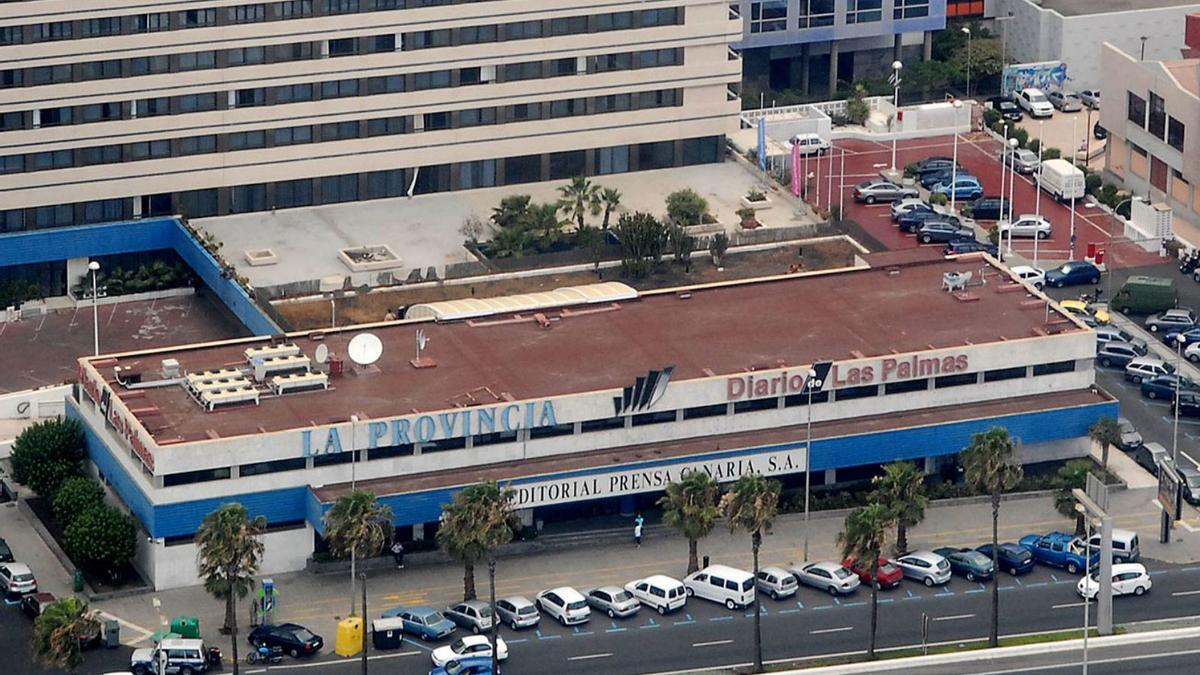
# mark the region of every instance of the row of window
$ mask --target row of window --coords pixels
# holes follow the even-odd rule
[[[1185,132],[1185,124],[1181,121],[1166,114],[1164,99],[1153,92],[1149,92],[1149,100],[1143,98],[1132,92],[1127,92],[1127,119],[1161,140],[1166,141],[1169,146],[1180,152],[1184,152]]]
[[[401,48],[406,51],[433,48],[581,34],[682,24],[684,15],[683,8],[672,7],[635,11],[627,11],[587,16],[577,16],[442,29],[404,33]]]
[[[730,404],[719,403],[691,408],[643,413],[629,416],[628,425],[634,427],[710,417],[731,415]],[[987,371],[949,375],[932,378],[933,389],[979,384],[981,373],[984,383],[1027,377],[1030,369],[1025,366]],[[238,468],[241,476],[306,469],[306,458],[291,458],[243,465]],[[169,475],[164,478],[166,485],[230,478],[229,468],[213,470]],[[732,415],[779,409],[780,397],[769,397],[732,403]],[[415,455],[416,449],[413,443],[367,450],[365,458],[359,451],[357,461]],[[615,416],[580,422],[578,434],[626,428],[626,416]],[[878,396],[882,391],[878,384],[834,390],[833,400],[842,401]],[[884,384],[882,390],[883,396],[930,389],[930,379],[920,379]],[[1075,371],[1076,361],[1071,360],[1034,365],[1032,369],[1033,377]],[[420,444],[421,454],[467,448],[465,437]],[[485,434],[472,437],[472,447],[515,441],[519,438],[515,432]],[[576,434],[574,424],[567,424],[530,430],[530,438],[543,438]],[[351,462],[352,452],[312,457],[314,467]],[[806,406],[809,401],[808,393],[783,396],[783,407]],[[813,404],[831,401],[829,391],[812,394]]]
[[[417,130],[430,131],[514,122],[677,106],[683,103],[682,89],[668,89],[642,92],[489,107],[456,111],[440,111],[425,113],[415,118],[407,115],[227,133],[0,156],[0,174],[20,173],[214,153],[402,134]],[[281,207],[302,205],[288,204]]]
[[[783,31],[787,30],[789,0],[752,0],[749,9],[749,30],[751,34]],[[803,29],[834,26],[836,5],[834,0],[798,0],[798,28]],[[883,0],[847,0],[846,15],[846,24],[857,24],[882,21],[883,13]],[[893,0],[893,19],[897,20],[929,16],[929,0]]]

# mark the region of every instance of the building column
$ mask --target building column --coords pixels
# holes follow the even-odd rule
[[[424,524],[422,523],[413,524],[412,539],[415,542],[423,541],[425,539]]]
[[[836,96],[837,87],[838,71],[839,43],[831,40],[830,45],[829,84],[828,94],[831,100]]]
[[[527,527],[533,527],[534,523],[534,510],[530,507],[525,509],[516,509],[515,514],[522,526]]]
[[[71,258],[66,261],[66,273],[68,294],[75,283],[79,282],[81,278],[89,275],[89,267],[90,259],[85,256],[80,258]],[[87,286],[90,292],[90,285]],[[76,298],[77,301],[82,298]]]
[[[932,57],[933,35],[932,31],[926,31],[924,34],[922,61],[930,61]]]
[[[893,61],[900,61],[902,54],[902,34],[898,33],[894,35],[893,54]]]
[[[930,475],[938,471],[938,456],[929,456],[924,459],[924,472],[926,475]]]
[[[802,95],[807,96],[809,91],[810,68],[809,70],[810,45],[807,43],[801,45],[799,58],[794,60],[793,71],[797,68],[796,62],[800,71],[799,85]]]
[[[836,483],[836,469],[825,469],[824,472],[824,476],[823,485],[830,485]]]
[[[631,517],[635,514],[636,508],[636,500],[634,495],[625,495],[620,497],[619,508],[619,514],[624,517]]]

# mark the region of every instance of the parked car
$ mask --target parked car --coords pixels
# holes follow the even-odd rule
[[[1047,98],[1056,109],[1062,112],[1077,112],[1083,109],[1083,104],[1079,96],[1073,93],[1058,90],[1047,93]]]
[[[1022,265],[1018,265],[1010,268],[1014,275],[1022,281],[1028,283],[1040,291],[1045,286],[1045,271],[1034,267]]]
[[[1108,130],[1098,121],[1094,123],[1092,131],[1094,138],[1098,140],[1106,140],[1108,136]]]
[[[1019,216],[1013,222],[1003,222],[998,225],[1002,237],[1029,238],[1047,239],[1052,233],[1052,226],[1049,220],[1041,216],[1029,214]]]
[[[135,649],[130,656],[130,671],[135,675],[156,675],[160,673],[187,675],[198,672],[202,673],[209,670],[209,648],[201,639],[175,638],[165,638],[152,647]]]
[[[1189,329],[1196,326],[1196,314],[1189,308],[1174,308],[1148,317],[1145,321],[1145,327],[1152,332]]]
[[[866,180],[855,186],[854,193],[855,201],[873,204],[880,202],[889,202],[901,199],[919,197],[919,191],[915,188],[901,186],[882,179]]]
[[[490,658],[492,651],[491,644],[488,636],[478,635],[470,635],[456,640],[450,644],[438,647],[432,651],[431,656],[434,667],[444,667],[449,661],[472,657]],[[509,655],[507,645],[501,637],[496,636],[496,656],[498,661],[506,661]]]
[[[478,634],[488,631],[492,624],[492,616],[490,603],[479,600],[470,600],[458,603],[447,608],[444,613],[445,617],[461,628],[469,630],[474,634]]]
[[[889,559],[881,557],[878,562],[878,568],[875,580],[876,587],[880,589],[886,589],[898,586],[903,578],[903,571]],[[861,583],[871,583],[871,573],[870,564],[866,561],[851,557],[843,561],[843,566],[849,569],[857,575]]]
[[[11,549],[7,542],[2,538],[0,538],[0,563],[13,562],[15,559]]]
[[[1055,158],[1045,160],[1040,164],[1038,172],[1039,176],[1038,187],[1061,201],[1084,198],[1086,194],[1086,180],[1083,171],[1066,159]]]
[[[6,595],[24,594],[37,592],[38,588],[36,579],[29,567],[25,563],[15,562],[0,564],[0,590]]]
[[[689,597],[695,596],[725,605],[727,609],[732,610],[748,607],[755,602],[755,578],[752,573],[723,565],[710,565],[687,576],[682,580],[686,593]]]
[[[974,239],[963,239],[946,243],[945,255],[956,255],[979,252],[985,252],[994,257],[998,257],[999,253],[998,247],[989,243],[980,242]]]
[[[1057,288],[1073,285],[1089,284],[1099,284],[1101,277],[1099,269],[1091,263],[1084,261],[1070,261],[1059,267],[1046,272],[1046,281],[1047,285]]]
[[[900,230],[904,232],[915,233],[918,228],[927,221],[934,220],[944,221],[953,223],[957,225],[961,224],[959,217],[930,210],[912,210],[902,215],[896,222]]]
[[[928,219],[916,231],[917,239],[923,244],[936,243],[944,243],[963,240],[973,241],[976,233],[972,227],[958,225],[949,220],[937,219]]]
[[[628,592],[620,587],[610,585],[587,590],[583,593],[589,606],[599,612],[605,614],[611,618],[632,616],[639,611],[641,603]]]
[[[1178,374],[1168,374],[1166,375],[1159,375],[1144,379],[1141,383],[1140,388],[1141,394],[1150,399],[1173,400],[1178,387],[1180,393],[1190,393],[1200,391],[1200,386],[1189,378]]]
[[[1009,542],[1005,542],[998,545],[996,556],[999,569],[1008,573],[1012,576],[1016,576],[1030,572],[1034,566],[1034,560],[1032,554],[1022,546]],[[992,546],[989,542],[975,549],[990,560],[992,556]]]
[[[686,589],[680,581],[665,575],[652,575],[645,578],[632,581],[625,585],[625,590],[629,592],[642,603],[654,609],[661,615],[682,608],[686,602]]]
[[[454,632],[455,624],[444,616],[441,612],[430,606],[417,606],[409,608],[397,607],[383,612],[383,618],[398,618],[402,620],[402,630],[425,641],[438,640],[446,637]]]
[[[536,626],[540,621],[540,616],[534,603],[523,596],[510,596],[496,601],[497,618],[515,631],[522,628]]]
[[[949,196],[953,193],[956,200],[972,200],[984,195],[984,190],[981,183],[977,177],[968,175],[959,174],[954,180],[953,189],[948,181],[944,183],[939,183],[932,188],[932,192]]]
[[[1120,430],[1120,438],[1116,444],[1119,449],[1126,452],[1130,452],[1142,445],[1143,439],[1141,435],[1127,418],[1121,417],[1118,420],[1118,426]]]
[[[1183,356],[1191,362],[1195,363],[1200,362],[1200,343],[1193,343],[1186,347],[1183,352]]]
[[[565,586],[541,591],[535,597],[535,602],[541,610],[564,626],[585,623],[590,619],[590,610],[584,596],[574,588]]]
[[[828,152],[831,148],[831,143],[829,139],[820,137],[817,133],[802,133],[792,137],[789,142],[788,153],[790,154],[793,147],[798,147],[799,153],[803,156],[820,155]]]
[[[914,175],[918,175],[934,171],[949,170],[956,165],[955,161],[952,157],[940,156],[930,156],[914,164]],[[961,164],[958,164],[959,171],[964,170]]]
[[[21,598],[20,605],[22,612],[32,619],[36,619],[46,607],[55,602],[56,598],[53,594],[44,592],[29,593]]]
[[[1054,107],[1049,101],[1046,96],[1040,89],[1034,88],[1026,88],[1019,92],[1016,98],[1018,105],[1027,112],[1030,116],[1035,118],[1042,117],[1051,117],[1054,111]]]
[[[1171,411],[1173,415],[1177,406],[1179,416],[1184,417],[1200,417],[1200,394],[1191,392],[1187,393],[1181,392],[1177,401],[1171,401]]]
[[[1009,211],[1009,203],[1007,198],[983,196],[977,199],[970,205],[971,212],[970,216],[976,220],[999,220],[1003,215]]]
[[[990,579],[994,573],[994,568],[991,558],[969,548],[942,547],[933,551],[937,555],[944,557],[950,565],[952,573],[960,574],[969,582]]]
[[[1101,98],[1101,91],[1098,89],[1084,89],[1079,92],[1079,98],[1084,105],[1094,109],[1099,107]]]
[[[1124,374],[1125,379],[1139,385],[1144,379],[1159,375],[1175,373],[1175,366],[1153,356],[1142,356],[1134,359],[1125,365]]]
[[[1187,329],[1172,329],[1159,332],[1163,343],[1174,349],[1182,342],[1183,348],[1200,341],[1200,326]]]
[[[1003,162],[1012,167],[1019,173],[1024,174],[1031,174],[1037,171],[1041,164],[1041,160],[1037,154],[1025,148],[1015,148],[1009,147],[999,153],[999,159]]]
[[[1069,574],[1076,574],[1083,570],[1089,556],[1085,543],[1072,535],[1061,532],[1051,532],[1043,535],[1031,534],[1021,538],[1018,543],[1029,551],[1036,562],[1065,569]],[[1098,564],[1098,552],[1090,555],[1092,565]]]
[[[1014,101],[1006,97],[996,96],[989,99],[991,106],[1001,114],[1001,118],[1005,120],[1014,122],[1022,120],[1024,116],[1022,110]]]
[[[1178,305],[1178,293],[1171,278],[1132,275],[1112,296],[1108,306],[1116,311],[1127,314],[1132,312],[1148,314],[1173,308]]]
[[[1113,528],[1111,532],[1111,551],[1113,562],[1121,563],[1136,562],[1140,557],[1140,549],[1138,536],[1135,531]],[[1099,551],[1102,545],[1102,537],[1100,533],[1094,533],[1088,541],[1089,548]]]
[[[929,204],[922,199],[918,198],[905,198],[892,203],[891,210],[891,214],[893,222],[898,222],[903,215],[912,211],[929,211],[937,213],[945,213],[946,211],[942,206]]]
[[[502,675],[498,672],[493,673],[490,655],[486,657],[477,657],[473,656],[449,660],[444,666],[436,667],[430,671],[429,675]]]
[[[1145,355],[1147,351],[1148,347],[1147,343],[1142,339],[1131,334],[1116,325],[1109,324],[1097,326],[1095,332],[1098,346],[1111,342],[1119,342],[1128,344],[1138,348],[1141,355]]]
[[[1150,442],[1139,446],[1132,451],[1132,456],[1135,462],[1144,469],[1157,477],[1160,460],[1169,456],[1167,451],[1161,444],[1154,442]]]
[[[1188,503],[1194,505],[1200,505],[1200,470],[1190,465],[1185,466],[1182,462],[1176,465],[1176,472],[1180,479],[1181,485],[1181,496]]]
[[[1144,566],[1138,563],[1121,563],[1112,565],[1112,592],[1114,596],[1133,594],[1140,597],[1152,588],[1152,581]],[[1095,598],[1100,591],[1099,576],[1100,570],[1096,569],[1090,576],[1086,576],[1077,583],[1077,591],[1080,596],[1090,600]]]
[[[1060,307],[1072,315],[1078,318],[1084,323],[1092,328],[1110,324],[1111,320],[1111,316],[1105,309],[1098,307],[1093,304],[1079,300],[1063,300],[1059,302]]]
[[[798,584],[794,575],[784,569],[774,566],[770,567],[760,568],[756,581],[757,590],[767,594],[776,601],[793,595],[797,592]]]
[[[917,176],[917,180],[920,185],[927,189],[931,189],[938,184],[948,182],[953,178],[973,175],[966,169],[961,167],[956,170],[951,168],[947,168],[924,172]]]
[[[1099,364],[1104,367],[1116,367],[1123,368],[1134,360],[1147,354],[1145,348],[1138,349],[1135,345],[1116,341],[1102,344],[1098,347],[1096,359]]]
[[[951,570],[949,562],[943,557],[931,551],[925,550],[919,550],[899,556],[895,561],[902,571],[905,577],[919,581],[929,587],[946,583],[951,579]]]
[[[834,596],[850,594],[857,590],[860,584],[860,578],[838,562],[832,561],[820,561],[818,562],[803,563],[789,570],[796,576],[799,583],[823,590]]]
[[[253,629],[248,636],[248,640],[251,645],[258,646],[277,647],[294,658],[315,655],[323,646],[323,639],[303,626],[293,623],[286,623],[275,625],[261,625]]]

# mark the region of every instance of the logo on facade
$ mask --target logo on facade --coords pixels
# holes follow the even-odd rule
[[[629,412],[638,411],[651,407],[661,399],[665,393],[674,367],[670,366],[660,371],[654,370],[649,371],[645,377],[637,377],[634,386],[624,387],[622,396],[613,397],[614,409],[614,416],[619,416]]]

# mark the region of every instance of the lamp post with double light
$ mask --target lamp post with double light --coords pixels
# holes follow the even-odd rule
[[[967,36],[967,54],[966,77],[966,95],[969,99],[971,95],[971,46],[972,34],[971,29],[967,26],[962,26],[961,31]]]
[[[955,129],[953,139],[952,173],[950,184],[950,209],[951,213],[955,213],[956,202],[957,184],[958,133]],[[952,104],[954,111],[954,122],[957,127],[959,115],[963,106],[962,101],[956,99]]]
[[[895,60],[892,64],[893,73],[890,79],[894,88],[893,105],[894,109],[893,116],[893,131],[891,158],[891,169],[894,173],[896,169],[897,140],[899,117],[898,93],[901,80],[900,72],[904,65],[899,60]]]
[[[98,313],[97,276],[100,267],[100,262],[93,260],[87,264],[91,274],[92,288],[92,298],[94,326],[94,356],[99,356]]]

